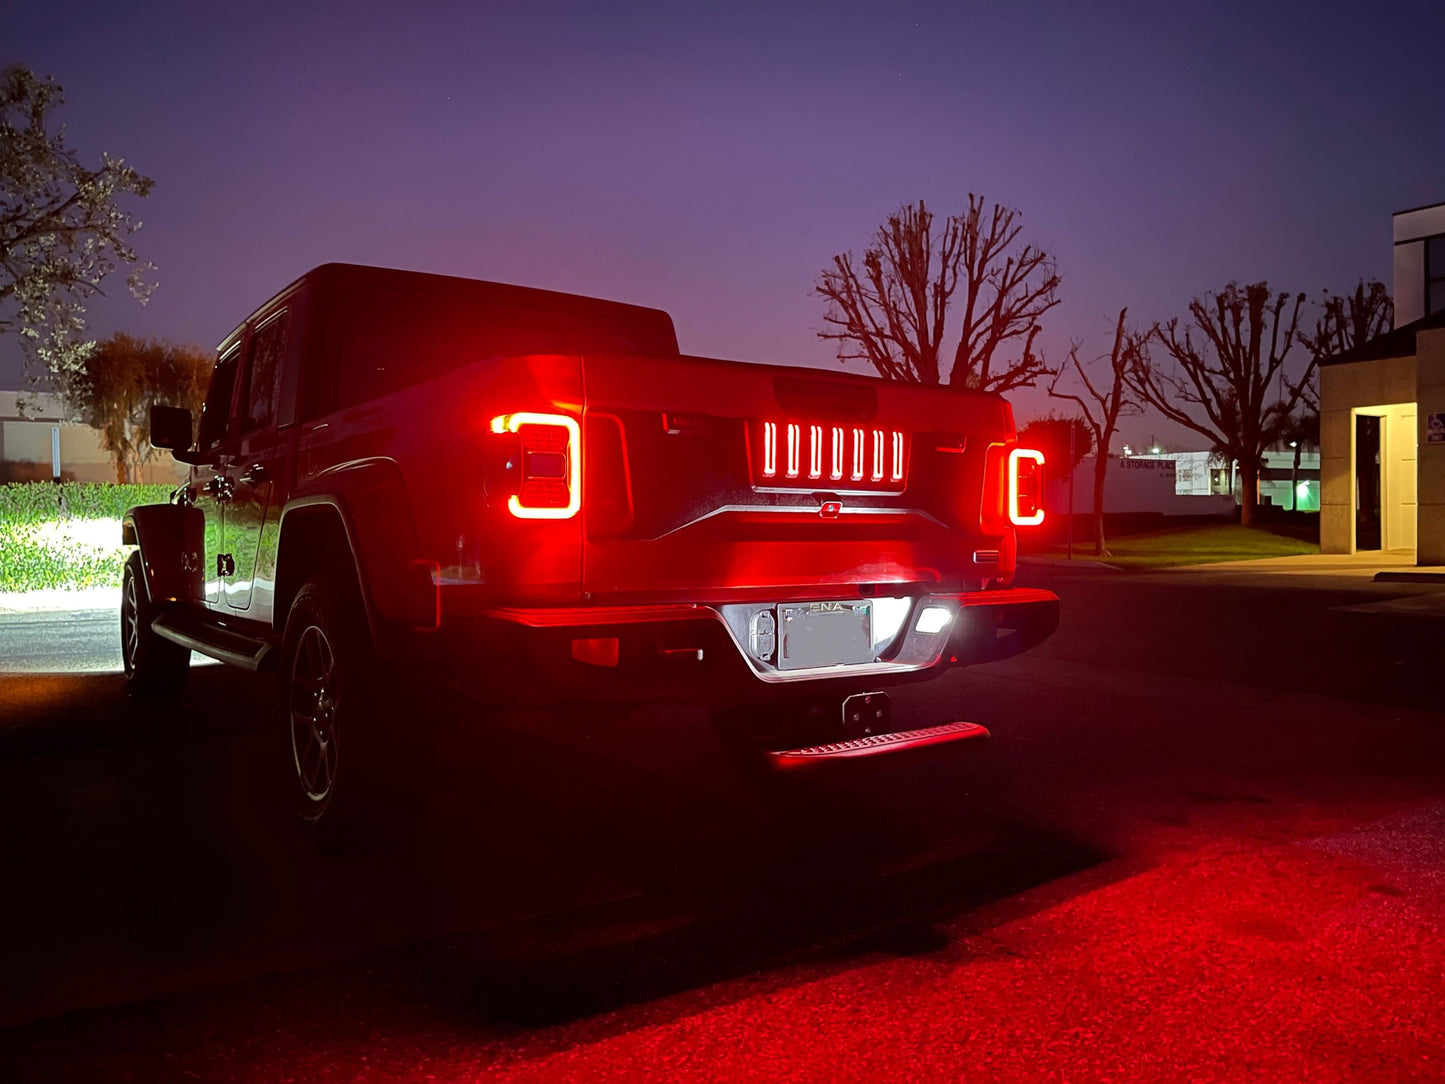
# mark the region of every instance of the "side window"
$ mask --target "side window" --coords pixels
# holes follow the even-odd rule
[[[251,338],[250,361],[247,369],[246,394],[242,416],[244,433],[269,427],[274,422],[278,380],[285,353],[287,321],[287,311],[283,311],[258,328]]]
[[[220,445],[225,439],[241,352],[239,345],[223,357],[213,369],[199,427],[198,447],[203,450],[211,450]]]

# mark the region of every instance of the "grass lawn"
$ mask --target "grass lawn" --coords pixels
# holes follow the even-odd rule
[[[1109,540],[1110,555],[1100,559],[1118,567],[1142,569],[1277,557],[1319,552],[1318,544],[1295,536],[1286,529],[1247,528],[1234,524],[1208,524],[1118,536]],[[1066,555],[1062,545],[1052,544],[1025,555],[1061,559]],[[1074,558],[1093,559],[1091,540],[1074,546]]]

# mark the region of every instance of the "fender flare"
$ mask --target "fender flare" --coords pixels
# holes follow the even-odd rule
[[[152,504],[128,508],[122,518],[122,544],[139,546],[149,598],[157,605],[202,600],[204,593],[202,562],[204,518],[199,509],[182,504]]]

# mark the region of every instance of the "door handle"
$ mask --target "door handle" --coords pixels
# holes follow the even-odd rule
[[[246,485],[254,487],[265,483],[268,478],[268,472],[262,464],[254,463],[241,475],[239,480]]]

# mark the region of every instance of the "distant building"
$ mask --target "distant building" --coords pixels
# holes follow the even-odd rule
[[[1415,552],[1418,564],[1445,564],[1445,207],[1445,202],[1393,215],[1395,329],[1324,362],[1321,371],[1321,550],[1330,553],[1383,550]]]
[[[1259,503],[1295,511],[1318,512],[1320,507],[1320,452],[1301,451],[1299,467],[1296,472],[1293,449],[1265,451],[1259,479]],[[1239,498],[1237,471],[1219,455],[1208,451],[1142,453],[1130,459],[1166,459],[1175,462],[1176,492],[1182,495],[1232,495],[1237,505]]]
[[[1111,457],[1105,491],[1105,511],[1109,513],[1157,513],[1165,515],[1232,515],[1235,501],[1227,495],[1213,495],[1179,491],[1175,461],[1165,453],[1149,456]],[[1092,514],[1094,457],[1090,456],[1081,460],[1074,473],[1073,509],[1076,515]],[[1046,510],[1055,515],[1067,514],[1070,506],[1066,470],[1046,475]]]
[[[89,425],[65,420],[65,412],[55,396],[0,390],[0,482],[60,480],[64,481],[115,482],[116,472],[110,454],[104,449],[99,432]],[[174,484],[185,477],[184,469],[168,454],[160,453],[141,469],[140,482]],[[23,416],[19,405],[22,400],[28,404]]]

